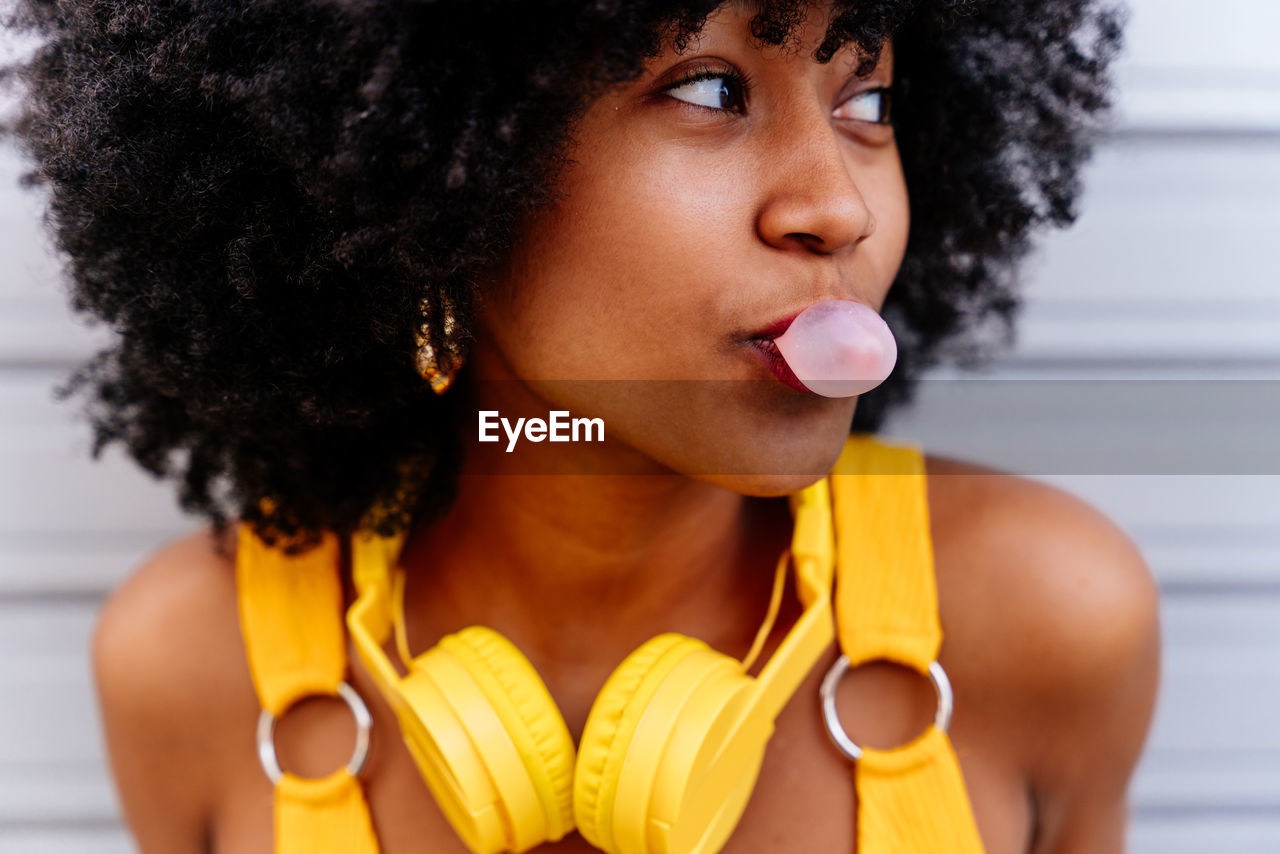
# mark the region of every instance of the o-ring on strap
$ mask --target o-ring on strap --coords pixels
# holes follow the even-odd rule
[[[828,724],[834,716],[833,686],[845,669],[879,659],[905,664],[933,681],[940,705],[935,722],[916,740],[896,749],[856,748],[836,722],[830,731],[839,748],[855,758],[854,770],[858,801],[858,854],[982,854],[983,850],[957,758],[945,730],[950,717],[950,686],[937,660],[941,638],[923,456],[916,447],[891,445],[865,434],[851,435],[830,478],[837,533],[837,634],[843,655],[825,681],[824,704],[831,707]]]
[[[246,524],[239,525],[236,573],[240,620],[254,686],[263,709],[259,724],[259,755],[274,786],[274,833],[276,854],[312,854],[329,850],[349,854],[379,854],[367,805],[357,777],[368,744],[369,714],[355,692],[343,681],[347,663],[338,562],[338,544],[335,536],[327,534],[319,546],[294,558],[266,546]],[[305,779],[279,769],[271,739],[275,721],[300,699],[317,695],[342,697],[357,720],[357,749],[348,765],[322,778]]]

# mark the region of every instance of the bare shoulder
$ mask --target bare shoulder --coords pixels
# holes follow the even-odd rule
[[[993,629],[1014,630],[1047,643],[1036,650],[1045,670],[1055,671],[1044,681],[1057,684],[1075,675],[1097,677],[1097,668],[1114,661],[1114,652],[1142,645],[1157,627],[1159,590],[1136,544],[1117,524],[1079,497],[1049,484],[958,460],[931,456],[926,462],[932,531],[939,554],[938,577],[940,594],[948,594],[972,613],[982,613]]]
[[[202,530],[167,543],[152,554],[108,598],[99,615],[92,641],[93,669],[107,750],[125,816],[143,851],[201,851],[215,801],[228,728],[240,725],[245,715],[236,698],[253,699],[239,635],[234,584],[234,551],[219,555],[210,530]]]
[[[100,611],[93,638],[93,655],[96,674],[102,679],[98,689],[112,691],[109,698],[144,710],[161,701],[177,703],[178,707],[166,711],[202,713],[201,696],[204,684],[227,676],[217,666],[229,659],[227,647],[239,641],[236,607],[233,551],[226,557],[217,553],[211,532],[203,529],[173,540],[153,552],[107,599]],[[147,689],[141,692],[120,689]]]
[[[1159,590],[1136,544],[1118,525],[1082,499],[1049,484],[952,459],[932,456],[926,460],[930,512],[948,668],[970,687],[971,701],[1001,732],[1002,741],[1017,751],[1040,811],[1039,852],[1118,851],[1123,835],[1126,787],[1146,736],[1154,706],[1159,666]]]

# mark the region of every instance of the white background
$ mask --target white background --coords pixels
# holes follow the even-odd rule
[[[1162,584],[1165,651],[1163,692],[1147,752],[1134,782],[1131,850],[1143,854],[1280,852],[1280,460],[1273,440],[1280,415],[1274,392],[1251,410],[1202,406],[1212,382],[1280,377],[1280,50],[1280,1],[1266,0],[1133,0],[1128,52],[1120,67],[1120,120],[1089,168],[1081,218],[1074,230],[1049,236],[1028,268],[1029,305],[1016,350],[997,367],[994,377],[1108,380],[1197,378],[1211,383],[1160,385],[1160,407],[1114,401],[1080,413],[1046,393],[1029,394],[1017,435],[1033,437],[1021,446],[999,432],[1010,417],[957,408],[955,382],[929,383],[919,408],[891,423],[885,434],[920,441],[929,449],[1048,479],[1078,493],[1116,519],[1137,541]],[[114,450],[96,465],[88,461],[89,431],[70,407],[54,404],[50,389],[105,337],[74,322],[65,306],[57,265],[39,228],[40,200],[14,185],[20,166],[9,151],[0,155],[0,852],[129,852],[103,760],[87,661],[90,628],[101,597],[160,543],[199,524],[177,512],[171,486],[155,484]],[[1071,443],[1082,441],[1105,457],[1089,467]],[[1045,447],[1063,447],[1062,465],[1045,467]]]

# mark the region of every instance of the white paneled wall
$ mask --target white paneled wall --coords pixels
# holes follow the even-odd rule
[[[1137,541],[1163,587],[1163,688],[1146,754],[1134,780],[1131,850],[1140,854],[1217,851],[1245,854],[1280,853],[1280,546],[1280,274],[1276,235],[1280,220],[1280,2],[1228,0],[1207,6],[1197,0],[1131,1],[1130,52],[1119,69],[1121,126],[1094,158],[1077,227],[1049,237],[1028,269],[1028,303],[1015,352],[981,380],[941,371],[924,386],[921,405],[892,424],[892,433],[919,439],[931,449],[1044,479],[1081,495],[1119,522]]]
[[[1081,221],[1072,231],[1051,236],[1028,268],[1029,303],[1016,351],[982,381],[943,371],[925,385],[919,407],[890,424],[889,434],[916,439],[932,450],[1047,479],[1083,496],[1119,522],[1137,540],[1164,589],[1164,685],[1148,749],[1133,786],[1132,851],[1147,854],[1216,850],[1242,854],[1280,853],[1280,552],[1280,453],[1272,439],[1280,414],[1280,358],[1280,262],[1274,234],[1280,227],[1280,21],[1275,0],[1217,0],[1210,17],[1202,0],[1131,0],[1130,51],[1120,68],[1122,122],[1091,165]],[[89,631],[101,597],[159,543],[196,525],[177,511],[171,488],[157,485],[113,450],[96,464],[88,462],[89,430],[50,394],[70,366],[107,340],[104,330],[83,328],[64,308],[57,269],[38,227],[39,199],[14,188],[19,166],[9,152],[0,154],[0,686],[0,853],[128,852],[103,761],[86,656]]]

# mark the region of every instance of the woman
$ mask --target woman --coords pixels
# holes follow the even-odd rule
[[[251,747],[261,705],[246,662],[231,519],[305,551],[328,533],[407,533],[400,555],[406,649],[415,654],[466,625],[494,626],[530,660],[576,742],[611,671],[649,637],[677,631],[741,659],[770,603],[775,564],[793,540],[788,498],[830,472],[851,429],[874,432],[923,368],[946,356],[974,361],[981,324],[1013,316],[1013,272],[1036,225],[1070,223],[1092,118],[1107,104],[1105,71],[1120,37],[1113,17],[1090,2],[936,3],[251,3],[22,4],[17,21],[48,40],[21,72],[30,90],[14,129],[52,190],[51,215],[82,308],[112,323],[122,337],[70,384],[94,392],[98,447],[120,440],[147,470],[179,479],[183,507],[208,516],[213,527],[162,548],[109,599],[94,638],[95,669],[108,747],[126,818],[143,851],[271,851],[273,791]],[[1045,485],[930,456],[924,465],[945,667],[957,699],[949,734],[985,851],[1063,854],[1122,850],[1126,788],[1152,713],[1158,655],[1155,588],[1132,542],[1088,506]],[[840,651],[831,643],[778,717],[755,788],[725,852],[852,850],[855,783],[820,726],[818,683]],[[860,304],[882,314],[898,339],[895,372],[865,396],[828,398],[798,388],[765,343],[806,307],[830,299]],[[362,790],[381,851],[465,851],[400,739],[375,736]],[[843,725],[860,743],[887,747],[912,740],[934,713],[929,685],[898,666],[873,664],[856,669],[838,690]],[[326,775],[350,754],[351,716],[336,699],[304,699],[280,718],[273,737],[280,764],[304,778]],[[604,442],[479,442],[478,413],[526,419],[556,410],[600,418]],[[371,709],[374,734],[399,726],[384,694],[354,651],[349,681]],[[797,623],[801,606],[786,596],[761,656],[767,660]],[[578,832],[537,850],[594,850]],[[357,598],[344,554],[344,608]]]

